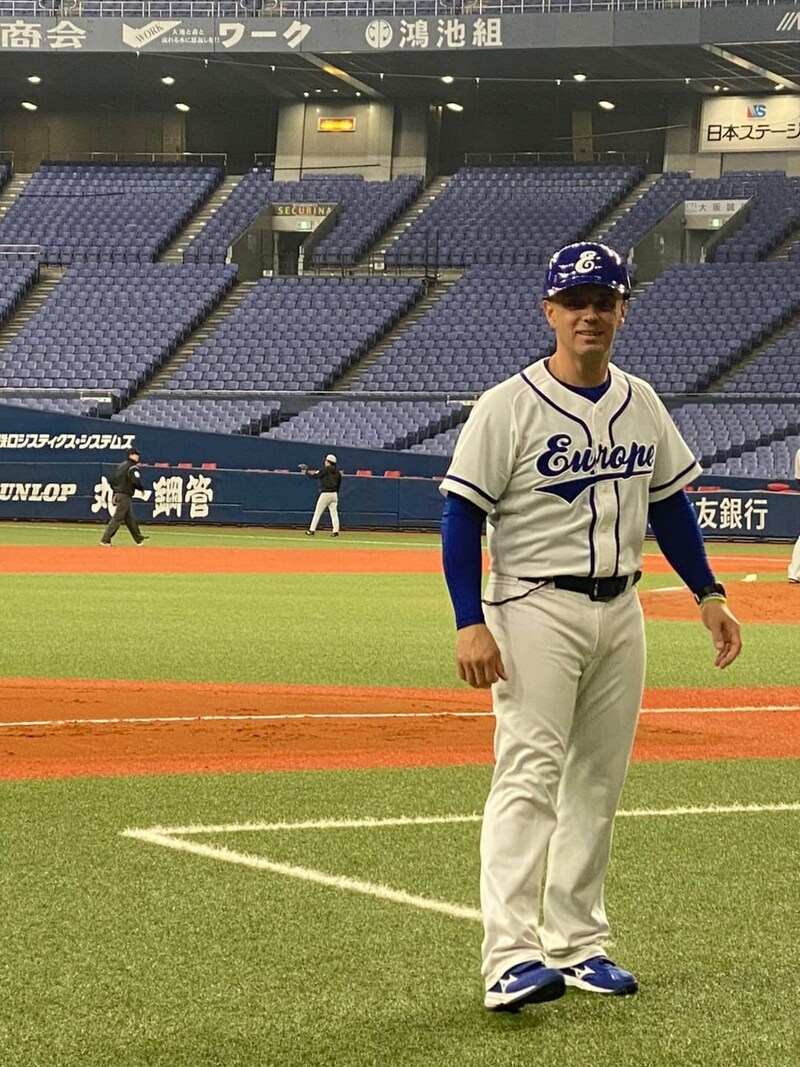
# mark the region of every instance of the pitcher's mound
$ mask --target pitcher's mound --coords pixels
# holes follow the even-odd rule
[[[800,619],[800,585],[787,582],[753,582],[745,583],[739,581],[726,583],[729,606],[741,623],[797,623]],[[645,590],[640,592],[640,597],[646,617],[650,619],[674,621],[695,621],[698,616],[698,609],[688,588],[674,591]]]

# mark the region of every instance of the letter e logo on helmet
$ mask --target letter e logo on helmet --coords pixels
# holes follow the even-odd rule
[[[575,265],[575,270],[581,274],[586,274],[594,272],[597,268],[596,255],[595,250],[591,249],[581,253]]]

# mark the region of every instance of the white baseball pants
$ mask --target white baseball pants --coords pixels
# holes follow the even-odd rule
[[[312,520],[309,528],[312,532],[316,531],[319,523],[325,511],[329,509],[332,525],[332,529],[334,533],[338,533],[340,529],[338,510],[338,493],[334,492],[322,492],[319,495]]]
[[[790,580],[800,582],[800,535],[795,543],[788,571],[788,576]]]
[[[609,930],[604,904],[604,883],[611,850],[614,818],[625,779],[643,692],[645,653],[643,618],[637,594],[633,589],[608,602],[593,602],[586,595],[544,586],[524,595],[532,586],[517,579],[491,576],[485,600],[507,602],[484,608],[487,622],[500,648],[509,680],[493,686],[496,767],[484,814],[481,841],[481,903],[484,923],[483,972],[488,989],[514,964],[539,959],[551,966],[570,966],[602,952]]]

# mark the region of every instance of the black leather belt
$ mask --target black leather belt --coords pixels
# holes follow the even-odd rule
[[[619,596],[635,585],[640,579],[642,575],[641,570],[632,575],[615,577],[599,578],[568,576],[558,576],[550,578],[542,578],[524,577],[520,580],[538,583],[550,582],[557,588],[580,593],[588,596],[593,601],[609,601]]]

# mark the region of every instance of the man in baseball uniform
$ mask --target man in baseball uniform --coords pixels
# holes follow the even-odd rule
[[[702,471],[652,387],[609,363],[613,339],[624,321],[630,286],[624,262],[610,247],[588,242],[569,245],[552,256],[545,279],[543,311],[555,335],[554,353],[486,392],[472,409],[441,488],[446,498],[442,526],[444,570],[456,614],[459,677],[475,688],[492,688],[495,718],[495,772],[484,815],[481,842],[482,965],[488,1009],[509,1010],[562,996],[566,984],[595,994],[635,994],[638,980],[604,955],[609,932],[603,896],[615,815],[627,771],[643,690],[645,659],[643,617],[635,588],[648,518],[665,557],[696,596],[701,620],[712,634],[718,668],[728,666],[741,651],[740,630],[709,567],[695,513],[683,489]],[[481,525],[487,521],[490,574],[481,602]]]
[[[800,584],[800,537],[799,535],[795,543],[788,571],[788,581],[792,584]],[[798,488],[800,488],[800,449],[795,453],[794,468],[794,474],[795,478],[798,483]]]
[[[337,469],[337,457],[331,453],[325,456],[323,469],[319,470],[309,470],[306,464],[300,464],[300,469],[307,477],[319,479],[319,494],[315,510],[309,528],[306,532],[306,536],[313,536],[325,511],[329,510],[332,524],[332,537],[338,537],[340,532],[340,525],[338,511],[338,494],[343,474]]]

